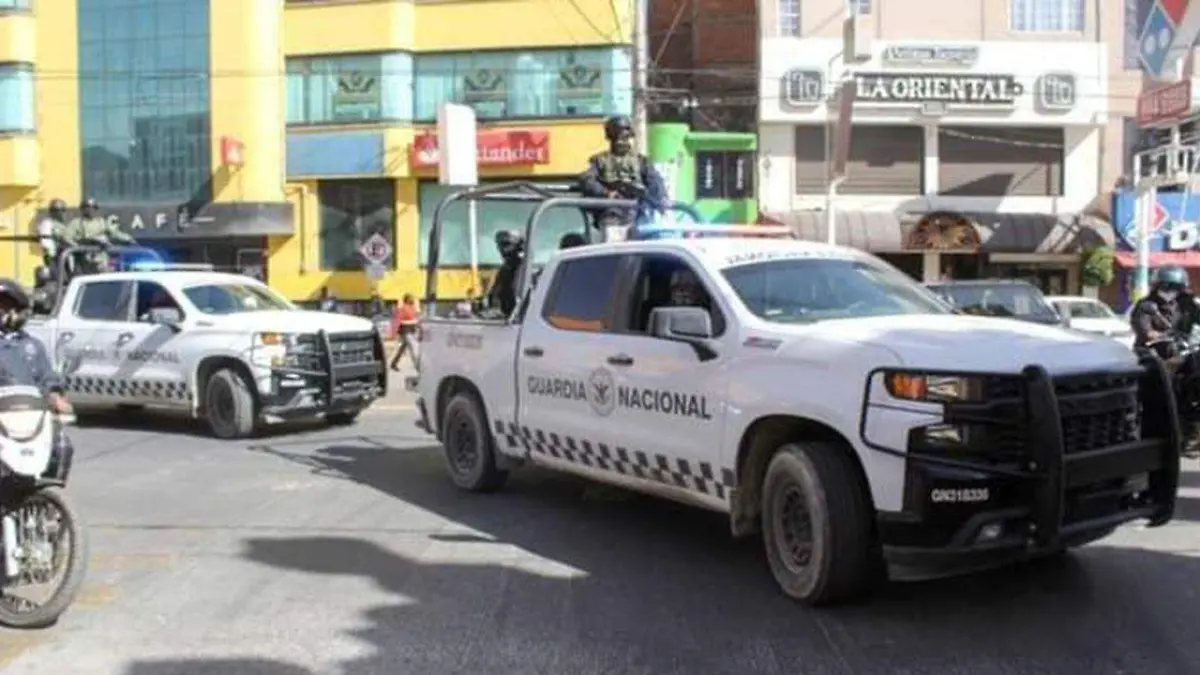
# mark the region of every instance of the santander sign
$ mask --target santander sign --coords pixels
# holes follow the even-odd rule
[[[548,164],[550,160],[550,133],[546,130],[505,129],[484,131],[477,133],[477,153],[479,166],[511,166]],[[412,146],[410,161],[415,168],[437,167],[439,160],[439,151],[436,134],[426,133],[417,137]]]

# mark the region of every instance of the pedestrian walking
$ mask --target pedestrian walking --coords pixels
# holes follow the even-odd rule
[[[393,317],[392,333],[397,336],[398,340],[397,350],[390,363],[390,370],[398,371],[401,357],[407,353],[415,368],[419,370],[419,366],[416,358],[416,350],[415,339],[419,334],[421,313],[412,294],[405,294]]]

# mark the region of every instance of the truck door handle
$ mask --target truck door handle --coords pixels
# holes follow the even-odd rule
[[[630,356],[626,354],[619,354],[608,357],[607,362],[612,365],[617,366],[632,366],[635,360]]]
[[[535,358],[544,356],[544,352],[542,348],[538,347],[526,347],[523,351],[524,355]]]
[[[130,332],[124,332],[119,335],[117,341],[117,345],[122,345],[134,338],[134,333]]]

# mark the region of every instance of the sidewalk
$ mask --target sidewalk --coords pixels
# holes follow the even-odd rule
[[[415,410],[416,395],[406,390],[405,379],[416,374],[412,363],[406,355],[400,362],[398,371],[388,371],[388,390],[386,396],[370,407],[369,411],[390,412],[402,412]],[[386,343],[388,364],[393,356],[397,345],[393,342]]]

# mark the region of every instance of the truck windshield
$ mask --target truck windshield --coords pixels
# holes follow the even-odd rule
[[[931,293],[904,274],[884,265],[853,259],[785,259],[742,265],[727,269],[722,273],[742,303],[759,318],[779,323],[808,323],[824,320],[911,314],[951,314],[951,309]]]
[[[1040,322],[1053,323],[1059,320],[1058,314],[1047,303],[1039,291],[1033,287],[1018,283],[1007,284],[947,284],[933,287],[933,290],[944,297],[965,314],[983,316],[1027,319]]]
[[[184,289],[183,293],[202,313],[218,315],[271,310],[295,310],[294,305],[265,287],[247,284],[227,283],[229,284],[210,284],[194,286]]]

